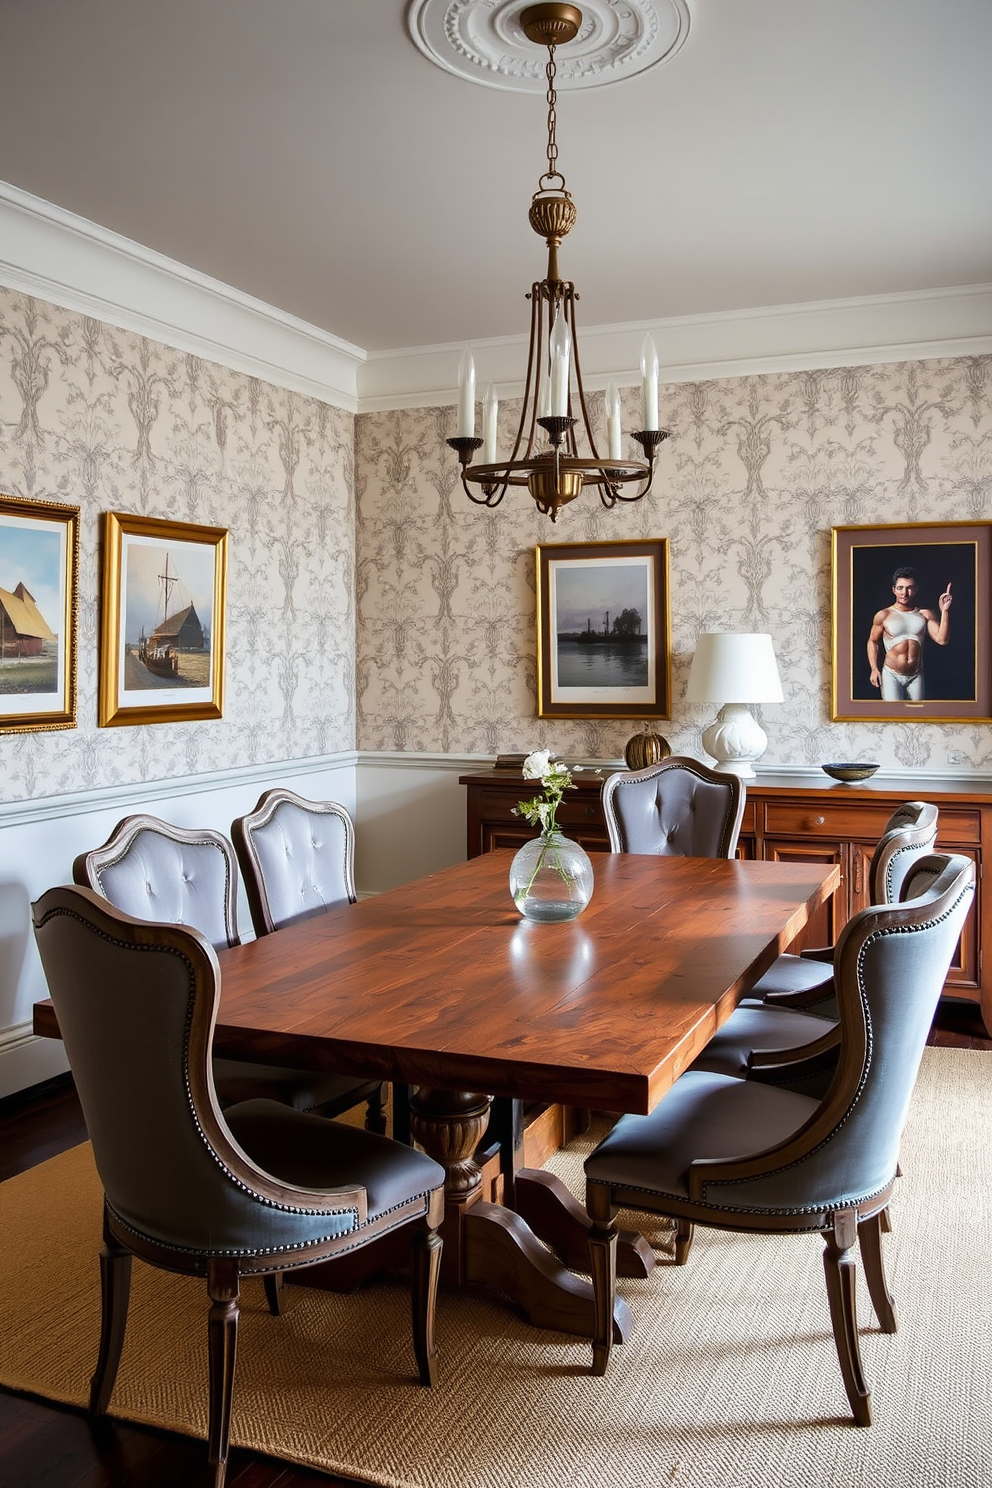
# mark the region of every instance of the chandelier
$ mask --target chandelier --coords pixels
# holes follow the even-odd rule
[[[556,45],[574,40],[582,21],[581,11],[572,4],[550,3],[529,6],[518,17],[528,40],[547,47],[547,170],[541,175],[529,209],[529,222],[548,247],[547,278],[532,284],[530,330],[526,380],[519,425],[509,459],[499,460],[496,451],[498,403],[491,383],[483,403],[483,439],[475,436],[475,369],[467,347],[459,370],[459,411],[457,436],[446,441],[457,453],[464,491],[475,504],[496,507],[511,486],[526,487],[541,513],[556,521],[560,508],[575,499],[585,486],[594,485],[605,508],[642,499],[651,488],[657,448],[671,433],[658,427],[658,362],[650,335],[645,340],[641,362],[644,428],[631,434],[643,450],[643,460],[623,459],[619,394],[611,381],[606,393],[607,452],[601,457],[594,435],[581,375],[575,313],[578,296],[573,283],[559,277],[558,248],[576,221],[577,211],[557,165],[555,63]],[[576,432],[584,432],[588,453],[580,454]],[[473,464],[473,455],[482,448],[482,462]]]

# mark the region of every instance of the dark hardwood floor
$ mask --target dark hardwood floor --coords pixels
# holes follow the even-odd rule
[[[202,1441],[114,1420],[90,1423],[83,1412],[0,1389],[0,1482],[7,1488],[176,1488],[208,1488],[212,1481]],[[0,1180],[15,1175],[84,1140],[86,1133],[79,1105],[68,1075],[0,1102]],[[233,1449],[227,1475],[228,1488],[355,1488],[355,1480],[332,1478],[244,1451]],[[942,1001],[929,1041],[933,1045],[992,1050],[992,1045],[973,1003]]]

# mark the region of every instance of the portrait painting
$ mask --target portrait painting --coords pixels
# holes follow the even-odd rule
[[[536,550],[539,717],[668,718],[670,703],[670,648],[668,614],[668,540],[540,545]]]
[[[224,615],[226,572],[226,530],[111,513],[105,517],[103,608],[101,642],[100,725],[219,718],[222,707]]]
[[[837,720],[964,722],[989,720],[992,713],[992,648],[990,644],[990,600],[992,596],[992,523],[946,523],[834,528],[832,534],[833,655],[832,676],[832,719]]]
[[[0,734],[76,727],[76,645],[79,509],[59,503],[37,502],[4,495],[0,497]]]

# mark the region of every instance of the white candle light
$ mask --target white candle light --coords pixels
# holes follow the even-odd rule
[[[475,438],[475,365],[470,349],[466,344],[459,366],[459,409],[457,438]]]
[[[499,405],[494,384],[489,382],[483,403],[483,439],[482,464],[494,464],[496,460],[497,434]]]
[[[605,398],[608,445],[608,459],[618,462],[622,459],[621,446],[621,410],[620,397],[615,382],[611,380],[608,385]]]
[[[551,415],[557,417],[566,417],[568,413],[569,368],[571,348],[571,335],[567,324],[559,308],[556,312],[550,338]]]
[[[658,404],[658,358],[652,338],[648,333],[643,343],[641,357],[642,392],[643,402],[643,429],[657,431],[659,427]]]

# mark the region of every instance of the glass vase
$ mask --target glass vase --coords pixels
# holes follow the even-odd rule
[[[557,831],[551,831],[529,841],[520,848],[512,861],[509,877],[510,893],[518,910],[530,921],[557,922],[571,920],[581,913],[592,897],[594,882],[592,863],[583,848]]]

